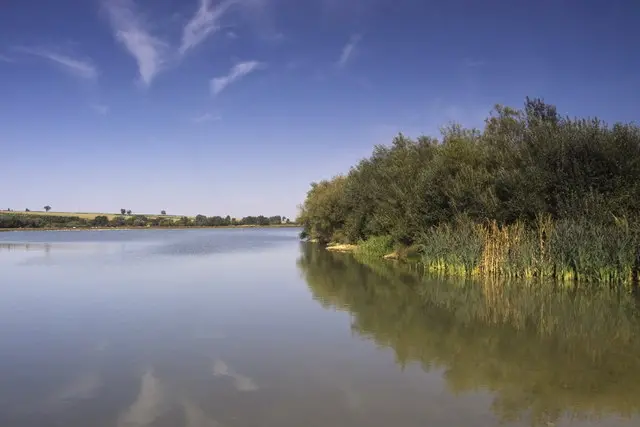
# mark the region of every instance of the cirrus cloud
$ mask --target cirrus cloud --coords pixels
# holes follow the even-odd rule
[[[361,40],[362,36],[359,34],[355,34],[351,36],[349,41],[343,48],[339,59],[338,60],[337,65],[342,68],[346,66],[354,54],[357,46]]]
[[[213,5],[211,0],[200,0],[200,6],[198,10],[195,14],[184,27],[179,52],[182,56],[188,51],[194,48],[204,41],[208,37],[218,31],[221,27],[219,23],[222,17],[229,8],[238,2],[238,0],[227,0],[222,2],[216,6]]]
[[[232,67],[227,75],[211,79],[210,84],[211,91],[215,96],[221,92],[231,84],[243,78],[249,74],[254,72],[265,66],[265,64],[254,60],[239,63]]]
[[[98,71],[96,67],[90,59],[74,57],[61,54],[53,50],[41,48],[19,47],[14,47],[15,51],[39,57],[47,60],[61,67],[66,71],[80,78],[91,80],[95,80],[98,76]]]
[[[108,12],[114,36],[136,60],[141,82],[148,87],[168,60],[169,46],[166,42],[148,32],[147,25],[138,13],[132,0],[106,0],[104,4]]]

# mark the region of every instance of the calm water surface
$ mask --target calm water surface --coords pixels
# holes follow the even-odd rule
[[[128,427],[447,426],[640,426],[640,331],[635,298],[609,291],[594,298],[577,291],[509,284],[424,281],[416,273],[383,265],[366,266],[345,255],[335,255],[298,242],[296,229],[168,230],[0,233],[0,426]]]

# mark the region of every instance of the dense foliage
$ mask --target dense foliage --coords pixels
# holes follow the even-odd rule
[[[628,278],[636,259],[639,233],[637,204],[640,199],[640,128],[631,124],[609,126],[597,119],[572,119],[559,116],[555,107],[540,100],[527,98],[523,110],[497,106],[485,123],[484,130],[467,129],[455,124],[444,128],[440,140],[424,136],[414,140],[399,134],[390,146],[376,146],[372,155],[352,168],[348,174],[312,184],[300,212],[298,222],[304,227],[302,236],[324,242],[354,243],[377,236],[389,236],[397,246],[419,245],[438,268],[453,264],[467,273],[480,270],[505,271],[504,259],[507,255],[518,258],[519,265],[512,268],[522,274],[556,274],[558,266],[576,276],[582,274],[581,265],[595,259],[601,264],[589,266],[600,274],[616,273]],[[502,259],[487,259],[498,247]],[[456,251],[455,260],[444,258]],[[597,248],[583,249],[589,243]],[[600,253],[582,253],[591,249]]]
[[[83,218],[79,216],[68,216],[41,214],[21,214],[12,212],[10,213],[0,214],[0,229],[41,228],[76,228],[99,227],[103,228],[110,227],[188,227],[192,226],[203,227],[228,226],[264,226],[290,224],[290,220],[278,215],[269,217],[263,216],[250,216],[239,219],[232,218],[228,216],[224,217],[216,216],[209,217],[202,215],[198,215],[194,218],[184,216],[180,217],[169,217],[163,216],[155,217],[140,215],[99,215],[91,219]]]

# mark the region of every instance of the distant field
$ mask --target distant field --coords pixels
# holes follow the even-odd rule
[[[74,212],[60,212],[50,211],[47,213],[43,211],[32,211],[28,212],[22,211],[10,211],[0,210],[0,214],[9,214],[32,215],[41,215],[60,216],[77,217],[86,219],[91,220],[98,216],[106,216],[110,220],[116,217],[121,216],[120,213],[96,213]],[[170,215],[156,215],[132,213],[131,217],[132,216],[137,215],[144,215],[151,219],[158,217],[169,218],[180,218],[180,216]]]

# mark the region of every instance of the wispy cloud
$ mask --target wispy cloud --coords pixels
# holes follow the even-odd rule
[[[231,84],[241,79],[245,76],[263,67],[263,63],[256,61],[248,61],[239,63],[232,67],[229,73],[225,76],[213,78],[210,83],[211,90],[214,95],[218,94]]]
[[[221,120],[221,118],[219,115],[215,115],[211,113],[205,113],[192,117],[191,120],[192,122],[198,124],[209,122],[211,122]]]
[[[200,0],[200,6],[198,10],[185,26],[183,30],[182,39],[179,51],[181,55],[194,48],[205,40],[209,36],[213,34],[221,28],[219,22],[226,11],[239,0],[226,0],[215,6],[212,4],[212,0]]]
[[[358,45],[362,38],[360,34],[356,34],[351,37],[349,41],[343,48],[339,59],[337,65],[342,68],[342,67],[346,66],[349,61],[353,55]]]
[[[484,66],[486,63],[486,61],[478,59],[467,58],[464,60],[464,64],[466,67],[473,68]]]
[[[15,62],[14,59],[4,55],[0,54],[0,62],[4,62],[11,63]]]
[[[98,114],[102,115],[106,115],[108,114],[110,110],[109,106],[102,104],[91,104],[90,107],[93,110]]]
[[[134,58],[137,62],[140,78],[143,84],[149,86],[167,60],[168,45],[160,39],[150,34],[143,19],[137,12],[134,4],[132,0],[105,0],[105,6],[109,15],[115,38],[121,43]]]
[[[47,60],[61,66],[67,71],[81,78],[92,80],[96,79],[98,76],[98,71],[90,59],[82,59],[60,54],[54,51],[40,48],[19,47],[15,47],[14,50],[23,53],[39,57]]]

